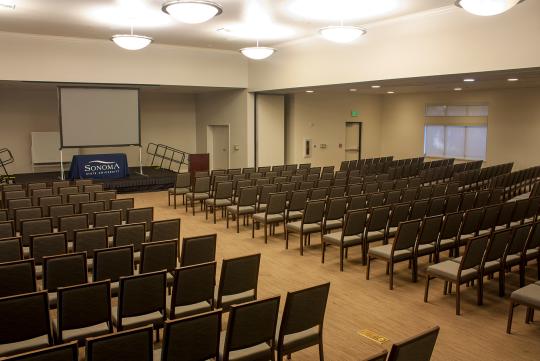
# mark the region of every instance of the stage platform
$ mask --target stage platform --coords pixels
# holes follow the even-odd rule
[[[115,190],[119,193],[146,192],[164,190],[173,187],[175,182],[176,173],[172,171],[164,169],[152,167],[143,167],[143,171],[144,175],[139,174],[139,167],[129,167],[130,176],[118,179],[98,179],[94,180],[95,183],[104,185],[104,189],[111,189]],[[41,173],[37,173],[15,174],[15,182],[23,184],[38,182],[45,182],[50,183],[60,179],[60,172],[45,172]]]

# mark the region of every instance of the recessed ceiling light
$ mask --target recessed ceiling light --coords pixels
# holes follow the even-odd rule
[[[462,81],[467,82],[475,82],[475,79],[473,78],[466,78]]]
[[[454,91],[462,91],[462,88],[458,87],[454,88]]]
[[[520,80],[517,78],[508,78],[507,81],[511,82],[515,82]]]
[[[355,92],[358,90],[354,88],[353,88],[348,90],[351,92]]]
[[[379,85],[372,85],[371,88],[377,89],[382,87]]]
[[[315,91],[313,90],[306,90],[306,93],[315,93]]]
[[[387,91],[387,94],[393,94],[396,92],[392,91]]]
[[[16,6],[15,1],[16,0],[0,0],[0,6],[2,7],[6,7],[11,9],[15,9]]]

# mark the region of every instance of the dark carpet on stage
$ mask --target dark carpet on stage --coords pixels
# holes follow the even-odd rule
[[[102,183],[105,189],[112,189],[116,190],[120,193],[143,192],[163,190],[174,186],[176,173],[170,170],[151,167],[143,167],[143,171],[144,175],[139,174],[139,167],[129,167],[130,176],[118,179],[97,179],[93,181],[96,183]],[[46,172],[42,173],[37,173],[15,174],[15,182],[25,184],[29,183],[42,182],[50,183],[60,179],[60,172]],[[67,171],[66,178],[67,180]]]

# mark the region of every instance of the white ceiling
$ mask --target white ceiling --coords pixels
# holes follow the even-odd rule
[[[132,22],[136,33],[153,37],[156,43],[235,50],[254,43],[258,37],[263,45],[275,46],[281,43],[315,35],[320,27],[339,24],[342,19],[346,25],[365,26],[369,31],[369,25],[376,22],[453,5],[454,0],[217,0],[223,7],[223,14],[203,24],[191,25],[179,23],[161,11],[162,0],[16,0],[15,10],[0,7],[0,31],[100,39],[109,39],[114,33],[127,33]],[[218,33],[217,29],[228,29]]]

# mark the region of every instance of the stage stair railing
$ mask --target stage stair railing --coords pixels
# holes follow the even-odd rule
[[[1,148],[0,151],[0,183],[13,183],[14,181],[14,177],[9,174],[7,170],[6,165],[8,165],[14,162],[14,158],[10,150],[6,148]]]
[[[163,144],[148,143],[146,153],[152,157],[151,162],[151,166],[169,170],[177,172],[180,172],[182,165],[188,165],[188,159],[189,153],[183,151]]]

